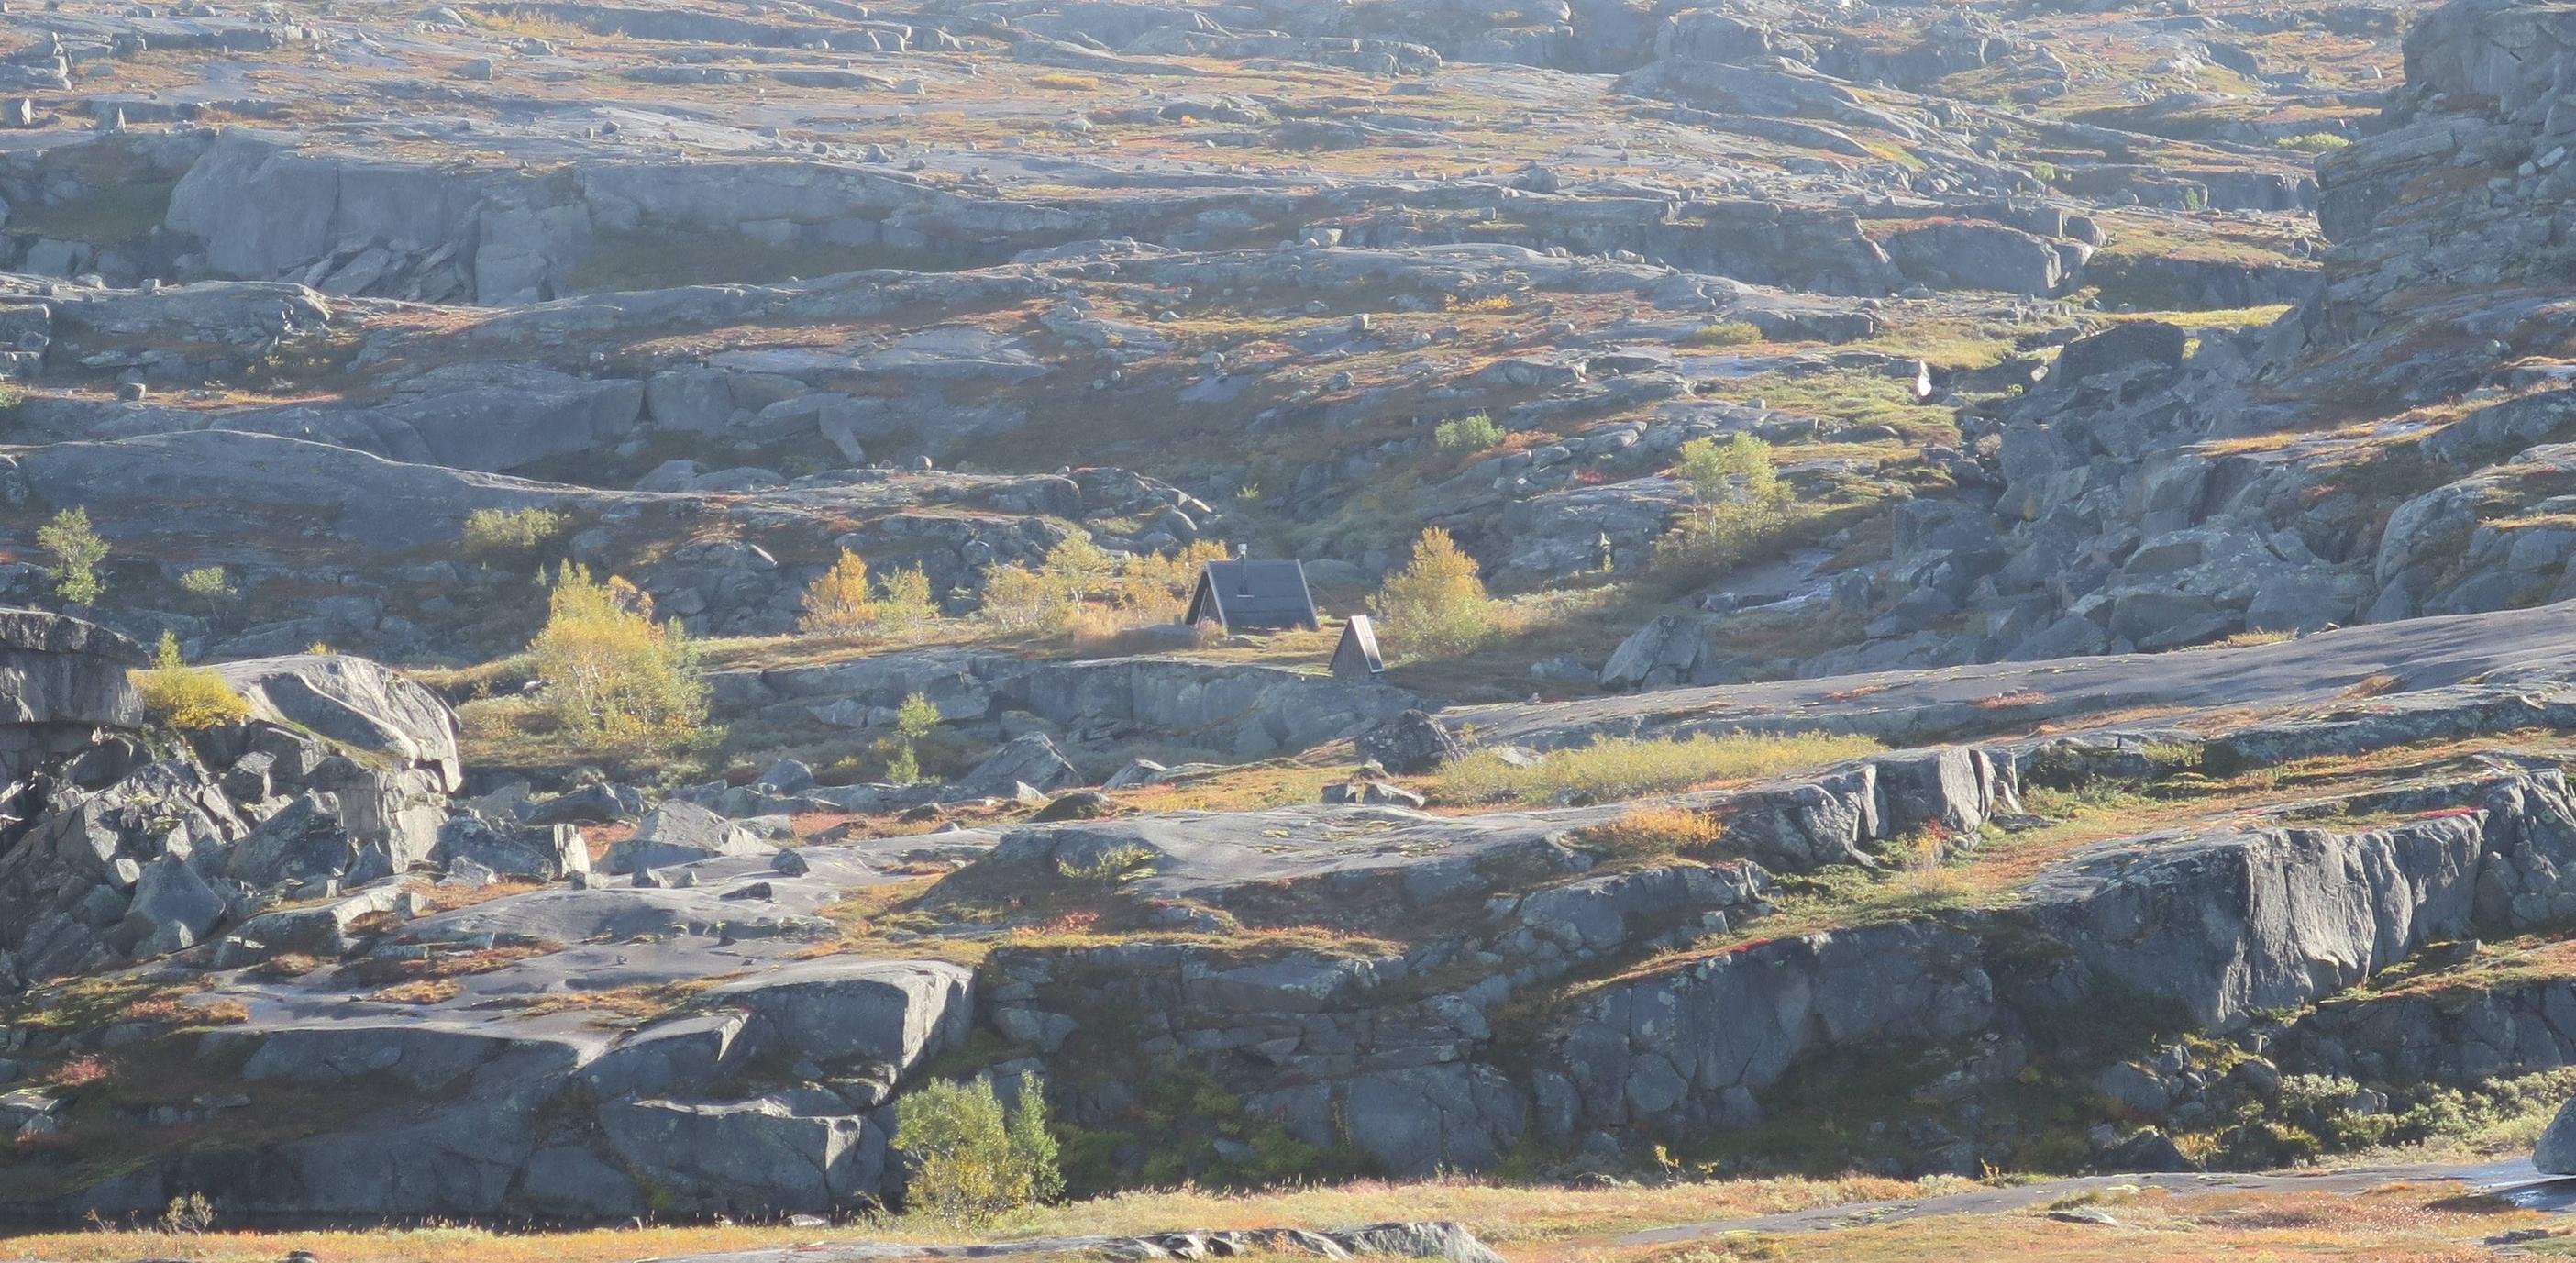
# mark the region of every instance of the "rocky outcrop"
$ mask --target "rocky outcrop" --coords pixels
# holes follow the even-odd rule
[[[2565,978],[2491,985],[2431,986],[2421,992],[2381,996],[2366,994],[2322,1004],[2293,1022],[2273,1040],[2266,1053],[2281,1066],[2298,1072],[2340,1076],[2364,1083],[2469,1085],[2576,1065],[2576,984]]]
[[[29,610],[0,610],[0,781],[16,781],[46,760],[90,747],[104,731],[138,727],[143,719],[142,706],[126,672],[145,660],[139,647],[116,633],[82,620]]]
[[[22,611],[0,615],[0,625],[17,629],[16,666],[26,684],[10,698],[29,722],[28,754],[47,760],[9,788],[13,820],[0,839],[0,946],[0,986],[17,986],[195,948],[291,894],[326,894],[406,872],[438,855],[446,801],[459,776],[453,715],[425,690],[364,659],[324,655],[230,665],[224,677],[251,702],[252,717],[199,731],[187,753],[154,759],[133,729],[143,721],[120,659],[140,658],[130,645],[84,623]]]
[[[1982,947],[1973,936],[1921,925],[1892,925],[1751,945],[1589,998],[1563,1018],[1564,1030],[1546,1043],[1531,1085],[1541,1135],[1566,1147],[1595,1132],[1616,1136],[1640,1128],[1665,1136],[1756,1125],[1763,1117],[1757,1094],[1780,1079],[1804,1053],[1835,1046],[1936,1043],[1983,1031],[1998,1017],[1993,983],[1980,964]]]
[[[2297,1007],[2352,986],[2427,943],[2464,936],[2473,924],[2538,925],[2576,908],[2566,877],[2576,846],[2576,813],[2558,774],[2511,774],[2390,807],[2413,808],[2425,818],[2396,828],[2357,833],[2288,829],[2115,848],[2072,864],[2032,888],[2028,915],[2036,925],[2073,948],[2088,967],[2142,994],[2172,1000],[2215,1030],[2238,1026],[2255,1010]]]

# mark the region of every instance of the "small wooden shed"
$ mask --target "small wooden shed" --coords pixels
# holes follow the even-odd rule
[[[1375,636],[1371,618],[1366,615],[1354,615],[1348,620],[1330,662],[1330,671],[1334,677],[1348,683],[1369,683],[1386,670]]]
[[[1292,628],[1320,629],[1320,621],[1300,562],[1292,559],[1219,561],[1207,564],[1192,592],[1183,622],[1193,625],[1212,621],[1228,632]]]

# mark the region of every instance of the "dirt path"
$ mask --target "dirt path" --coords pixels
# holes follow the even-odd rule
[[[2471,1190],[2499,1195],[2529,1209],[2556,1211],[2576,1206],[2576,1180],[2542,1176],[2525,1161],[2492,1164],[2400,1166],[2310,1172],[2112,1175],[2080,1177],[1918,1198],[1846,1204],[1757,1217],[1713,1221],[1630,1233],[1607,1239],[1607,1245],[1644,1246],[1679,1243],[1735,1232],[1806,1233],[1949,1215],[1990,1215],[2021,1211],[2093,1190],[2157,1188],[2178,1196],[2236,1192],[2310,1192],[2357,1193],[2395,1182],[2456,1182]]]

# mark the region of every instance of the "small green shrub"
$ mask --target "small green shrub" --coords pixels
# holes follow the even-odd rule
[[[891,743],[887,758],[886,781],[898,785],[916,784],[925,779],[919,762],[919,746],[936,728],[942,718],[938,709],[924,694],[916,692],[909,695],[898,709],[896,726],[898,735]]]
[[[1058,874],[1068,881],[1104,885],[1112,885],[1149,876],[1155,871],[1150,865],[1154,852],[1136,844],[1121,844],[1104,850],[1086,863],[1058,859],[1057,864]]]
[[[997,564],[987,568],[980,615],[988,624],[1007,633],[1049,632],[1060,629],[1071,620],[1075,601],[1059,576],[1025,564]]]
[[[2280,148],[2311,154],[2324,154],[2345,148],[2353,143],[2350,138],[2337,133],[2320,131],[2293,136],[2278,142]]]
[[[1682,338],[1683,345],[1694,347],[1729,347],[1763,342],[1767,337],[1760,327],[1748,322],[1737,321],[1712,323],[1693,330]]]
[[[571,523],[568,516],[541,508],[530,507],[516,510],[478,509],[469,514],[463,524],[462,550],[468,556],[483,560],[522,556],[536,551],[563,533]]]
[[[878,629],[886,636],[898,638],[914,636],[938,618],[940,612],[932,597],[932,585],[924,569],[916,565],[884,576],[880,582],[881,594],[876,603]]]
[[[86,607],[94,604],[103,593],[103,582],[95,571],[108,554],[108,546],[93,528],[84,508],[78,506],[59,512],[37,531],[37,544],[56,558],[55,576],[57,595],[70,604]]]
[[[893,1144],[915,1164],[906,1186],[907,1210],[948,1224],[980,1225],[1009,1211],[1057,1197],[1064,1189],[1057,1143],[1050,1129],[1040,1083],[1034,1077],[1024,1081],[1017,1108],[1006,1111],[987,1079],[962,1083],[934,1080],[901,1099]]]
[[[238,593],[224,568],[218,564],[190,569],[179,576],[179,585],[182,590],[208,602],[210,608],[218,602],[232,598]]]
[[[1443,452],[1468,451],[1484,451],[1500,444],[1506,436],[1504,429],[1487,414],[1479,413],[1465,417],[1442,421],[1435,426],[1434,439],[1437,449]]]

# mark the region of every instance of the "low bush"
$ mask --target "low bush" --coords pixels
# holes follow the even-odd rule
[[[652,619],[650,598],[620,578],[597,582],[583,569],[565,562],[550,593],[548,622],[528,649],[545,704],[567,734],[587,749],[684,742],[698,737],[708,715],[709,689],[702,678],[694,645],[676,622],[658,624]]]
[[[467,556],[487,561],[531,554],[560,535],[569,527],[570,519],[565,515],[541,508],[530,507],[516,510],[476,509],[468,515],[462,526],[462,550]]]
[[[1006,1110],[988,1080],[929,1082],[902,1098],[897,1108],[899,1121],[892,1143],[914,1163],[906,1188],[907,1210],[947,1223],[969,1225],[986,1224],[1001,1214],[1057,1197],[1063,1189],[1057,1143],[1049,1127],[1041,1086],[1033,1076],[1024,1080],[1016,1108]]]
[[[1723,831],[1712,817],[1676,804],[1653,804],[1634,807],[1612,821],[1575,831],[1568,837],[1572,846],[1611,862],[1644,863],[1688,855],[1715,847]]]
[[[1412,561],[1404,569],[1387,577],[1373,602],[1389,643],[1409,657],[1440,657],[1468,652],[1485,642],[1496,630],[1497,610],[1471,560],[1442,529],[1428,527],[1417,541]]]
[[[860,635],[875,630],[881,617],[877,602],[870,590],[867,566],[858,555],[844,548],[833,565],[810,585],[803,598],[799,630],[810,635],[846,637]]]
[[[249,718],[251,712],[247,701],[213,669],[185,664],[175,633],[165,632],[159,643],[153,668],[132,673],[131,677],[147,710],[159,722],[184,731],[205,730]]]
[[[1762,329],[1750,322],[1714,322],[1700,327],[1681,338],[1684,345],[1694,347],[1728,347],[1758,343],[1766,340]]]
[[[1499,445],[1506,436],[1505,430],[1487,414],[1480,413],[1440,422],[1434,428],[1434,445],[1442,452],[1483,451]]]

